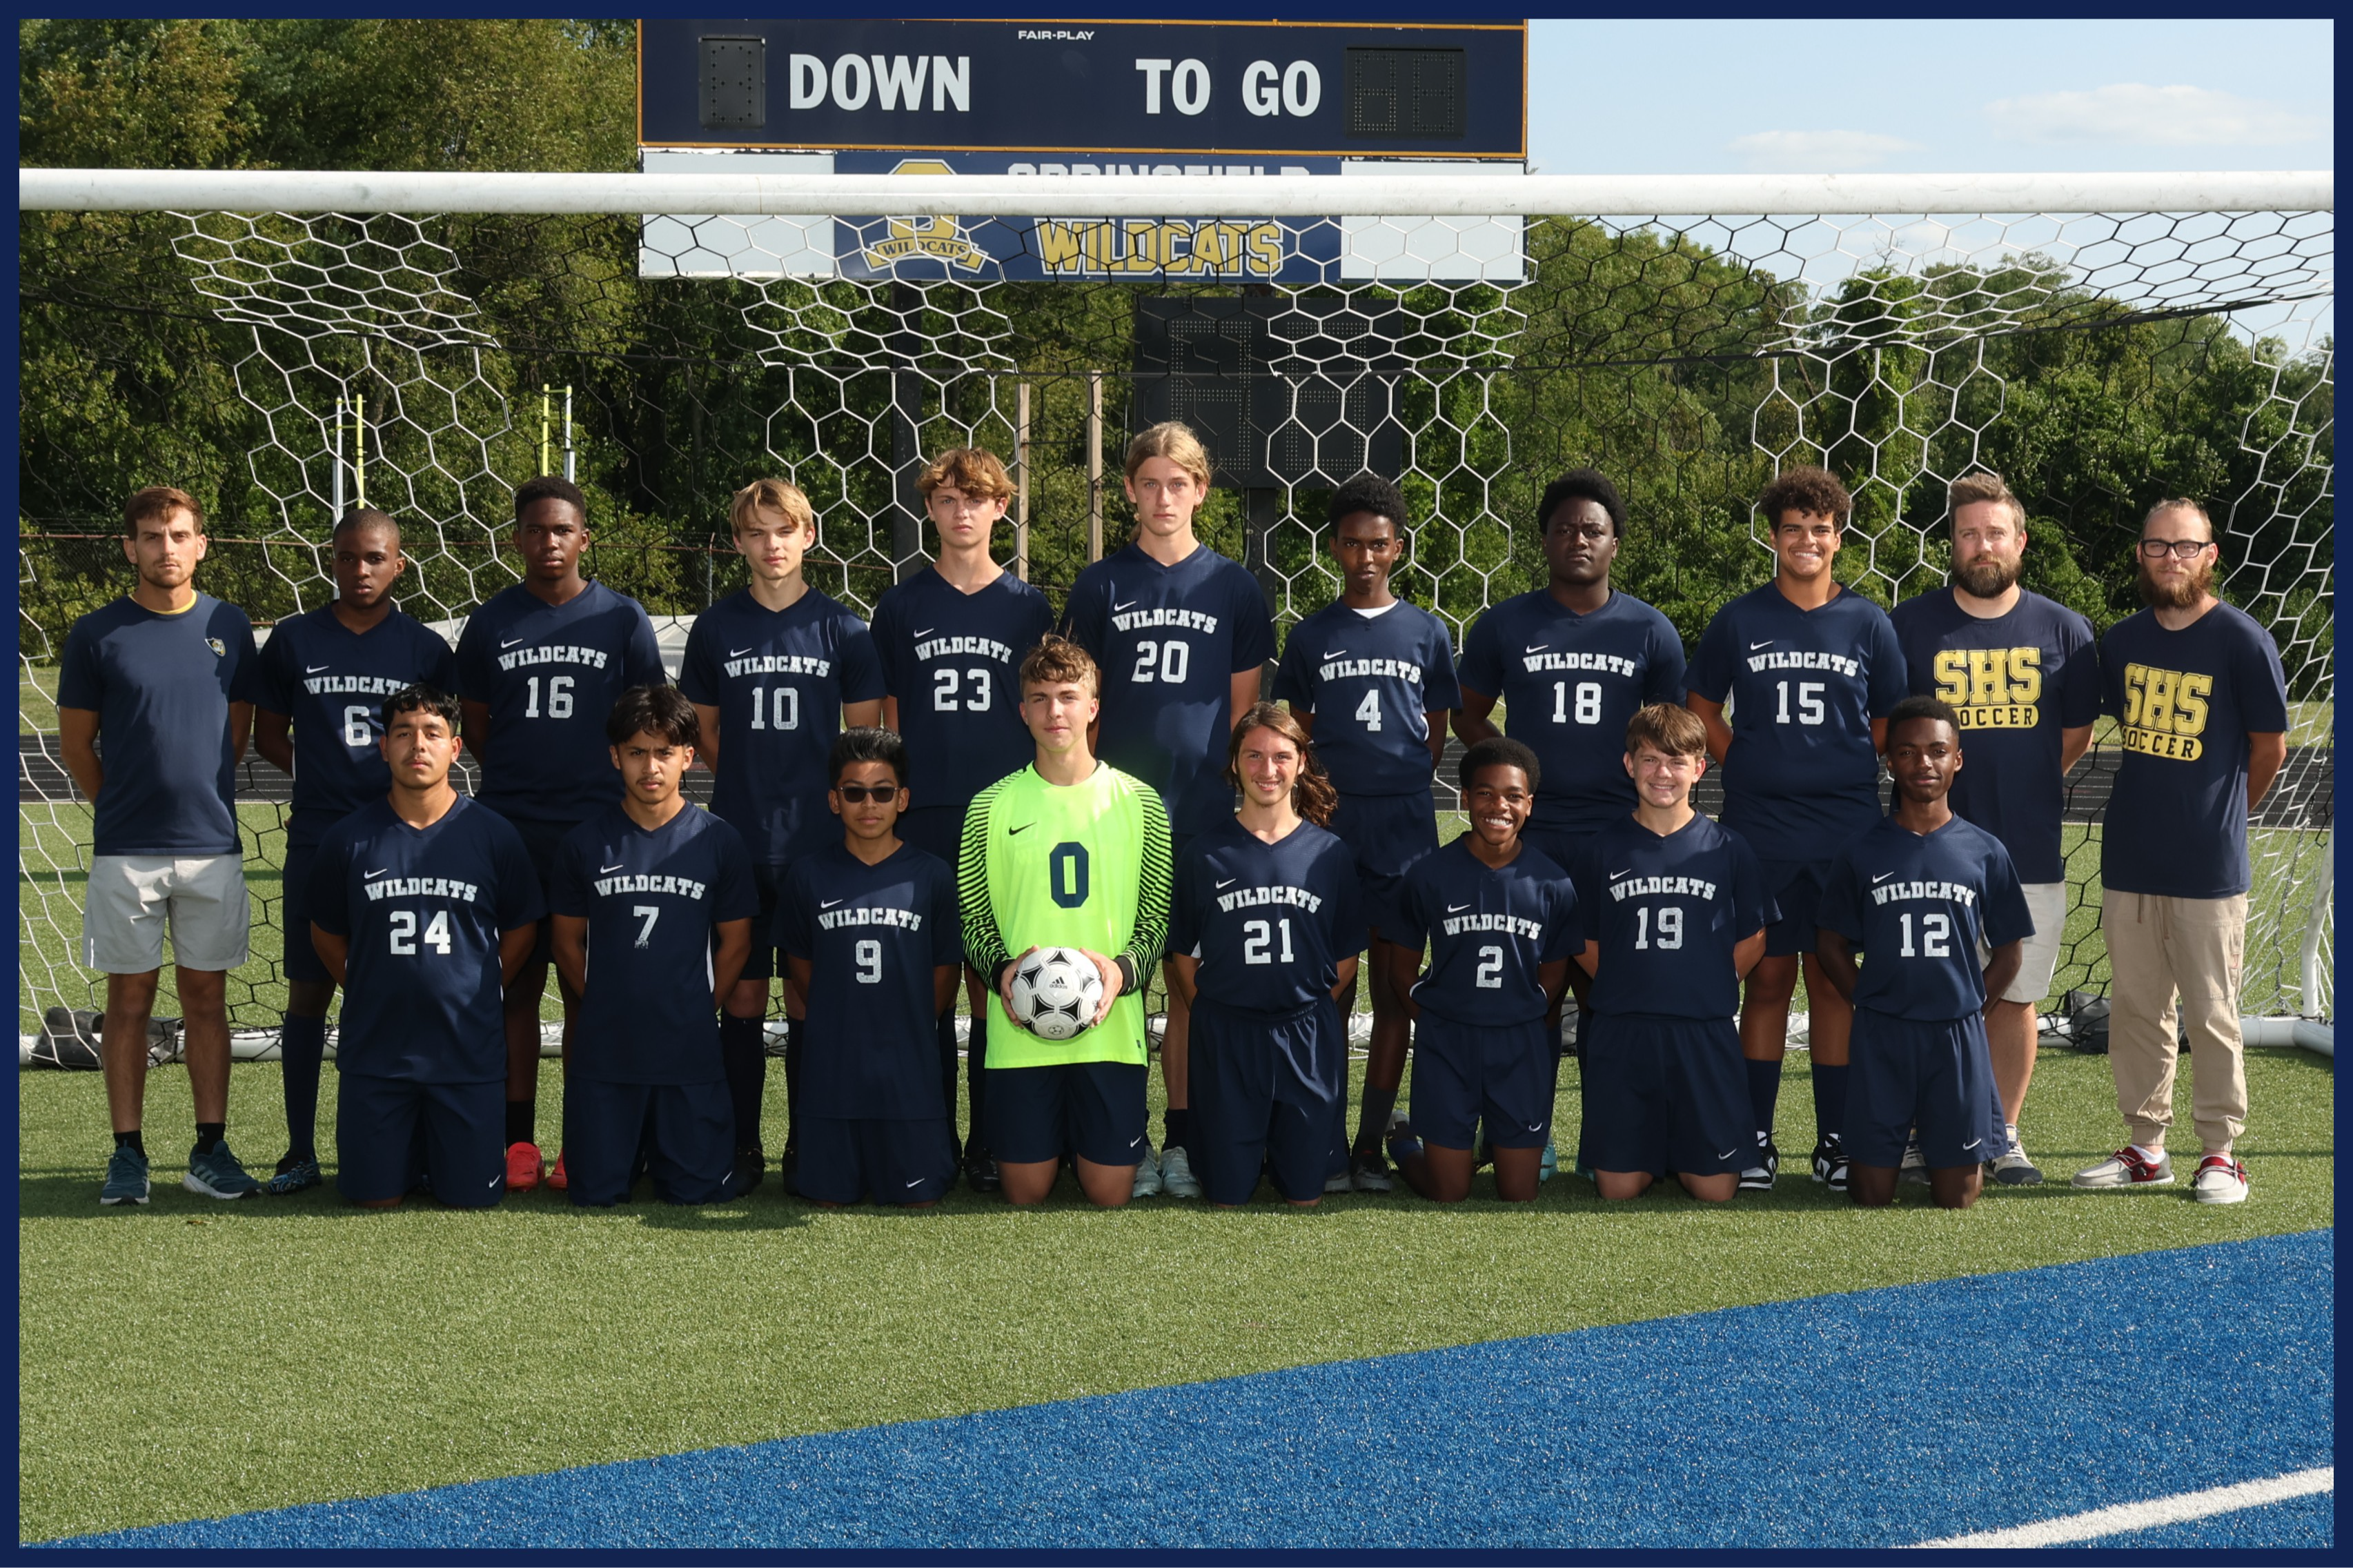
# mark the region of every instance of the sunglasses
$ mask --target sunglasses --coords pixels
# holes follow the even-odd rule
[[[835,790],[845,803],[862,804],[871,798],[880,802],[894,798],[901,789],[899,785],[868,785],[851,783],[834,785]]]

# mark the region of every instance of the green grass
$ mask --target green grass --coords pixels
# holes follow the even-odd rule
[[[1604,1208],[1585,1182],[1556,1178],[1527,1210],[1495,1204],[1482,1177],[1470,1204],[1445,1211],[1404,1196],[1333,1198],[1320,1211],[1217,1213],[1161,1200],[1106,1215],[1059,1199],[1032,1214],[961,1192],[930,1215],[814,1211],[767,1185],[744,1201],[696,1212],[644,1205],[589,1215],[543,1194],[487,1213],[356,1213],[325,1192],[234,1206],[202,1201],[174,1185],[190,1116],[184,1072],[159,1070],[149,1099],[158,1182],[152,1209],[101,1211],[94,1203],[106,1142],[98,1075],[25,1074],[20,1080],[20,1537],[31,1540],[1378,1354],[2329,1226],[2333,1223],[2333,1069],[2296,1051],[2250,1051],[2252,1200],[2234,1209],[2194,1205],[2182,1188],[2137,1194],[1998,1190],[1969,1214],[1945,1215],[1910,1196],[1889,1211],[1861,1213],[1799,1178],[1720,1211],[1668,1193]],[[2104,1154],[2119,1137],[2105,1060],[2052,1051],[2044,1056],[2024,1126],[2029,1147],[2057,1177]],[[255,1162],[273,1158],[282,1135],[276,1068],[248,1064],[234,1074],[232,1141]],[[1803,1057],[1786,1077],[1779,1125],[1796,1143],[1811,1117]],[[548,1069],[541,1124],[554,1127],[561,1088]],[[1570,1065],[1557,1110],[1573,1127],[1578,1094]],[[780,1075],[771,1074],[770,1128],[782,1123]],[[2187,1074],[2176,1114],[2188,1130]]]

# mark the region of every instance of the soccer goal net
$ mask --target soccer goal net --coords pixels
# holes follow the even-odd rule
[[[2294,701],[2287,768],[2256,816],[2244,1012],[2283,1017],[2328,1014],[2333,752],[2333,183],[2325,175],[1636,182],[1414,174],[1345,180],[563,176],[148,175],[27,171],[21,177],[20,1031],[99,994],[77,952],[90,816],[59,765],[52,695],[68,626],[128,586],[118,509],[133,488],[172,482],[205,501],[213,542],[199,584],[268,624],[332,596],[325,542],[337,509],[364,500],[400,519],[412,564],[402,604],[448,631],[518,574],[505,545],[512,488],[535,472],[569,472],[592,499],[591,574],[647,605],[674,658],[693,615],[744,581],[723,521],[729,493],[754,476],[781,474],[811,496],[821,523],[812,580],[863,612],[930,547],[913,480],[929,453],[972,443],[1004,455],[1019,486],[1006,550],[1056,603],[1087,560],[1127,535],[1117,460],[1129,430],[1183,417],[1208,437],[1219,469],[1204,535],[1257,574],[1285,627],[1337,593],[1323,526],[1329,490],[1366,467],[1398,478],[1417,525],[1397,584],[1461,633],[1488,605],[1541,582],[1535,500],[1555,473],[1590,465],[1616,479],[1631,513],[1615,578],[1695,640],[1713,611],[1771,569],[1753,499],[1779,466],[1819,461],[1844,477],[1856,503],[1838,575],[1884,605],[1947,580],[1948,481],[1980,467],[2001,472],[2030,513],[2025,583],[2106,626],[2138,607],[2131,545],[2145,508],[2164,496],[2204,500],[2222,537],[2221,589],[2276,637]],[[237,1028],[274,1030],[283,998],[277,918],[289,780],[250,757],[237,776],[257,919],[253,959],[230,984]],[[2105,990],[2097,915],[2102,813],[2116,758],[2105,727],[2066,793],[2071,908],[2056,993]]]

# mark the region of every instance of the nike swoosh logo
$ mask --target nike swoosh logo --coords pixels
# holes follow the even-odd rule
[[[1327,650],[1323,657],[1326,660],[1346,657],[1347,650],[1340,648],[1332,648]]]
[[[1140,1136],[1131,1140],[1128,1146],[1134,1147],[1142,1142],[1142,1137]]]
[[[1008,828],[1008,837],[1015,836],[1037,825],[1034,823]]]
[[[1532,645],[1527,647],[1523,650],[1526,655],[1546,650],[1550,645]]]
[[[390,868],[389,867],[364,872],[364,879],[372,879],[385,875]]]
[[[1980,1145],[1983,1141],[1982,1138],[1968,1142],[1962,1146],[1965,1150],[1973,1149]]]
[[[499,646],[502,648],[517,646],[529,639],[527,637],[509,640],[501,640]]]
[[[749,647],[736,649],[731,649],[727,657],[731,658],[739,658],[754,650]]]
[[[1753,651],[1770,647],[1775,639],[1767,639],[1761,642],[1752,642],[1749,646],[1751,651]]]
[[[1460,912],[1472,907],[1467,904],[1459,906],[1447,906],[1447,913]]]
[[[1538,1123],[1527,1124],[1526,1130],[1532,1132],[1541,1131],[1544,1125],[1540,1122]]]
[[[923,1178],[918,1178],[904,1184],[905,1187],[912,1188],[922,1184]]]
[[[934,628],[922,628],[914,631],[912,635],[918,639],[930,636]]]
[[[620,870],[625,868],[626,863],[617,863],[610,866],[600,866],[599,874],[607,873]]]
[[[491,1187],[497,1187],[503,1180],[503,1176],[495,1176],[486,1184]]]
[[[315,667],[305,667],[304,674],[323,672],[332,667],[323,665]]]
[[[1236,879],[1230,879],[1216,882],[1216,888],[1220,890],[1225,887],[1232,885]]]
[[[1630,874],[1631,868],[1630,868],[1609,874],[1610,879],[1614,880]]]
[[[1112,607],[1114,612],[1121,612],[1133,606],[1140,601],[1128,601],[1124,603],[1115,603]]]
[[[1885,880],[1892,877],[1895,873],[1885,873],[1873,878],[1872,880],[1873,884]]]
[[[844,901],[841,898],[830,900],[821,900],[820,909],[828,909]]]
[[[1720,1152],[1715,1157],[1719,1161],[1731,1159],[1736,1150],[1728,1150]]]

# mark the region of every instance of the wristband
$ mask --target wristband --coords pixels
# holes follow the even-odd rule
[[[1139,984],[1135,963],[1129,955],[1123,953],[1115,958],[1115,967],[1120,976],[1123,993],[1133,993],[1138,989]]]

